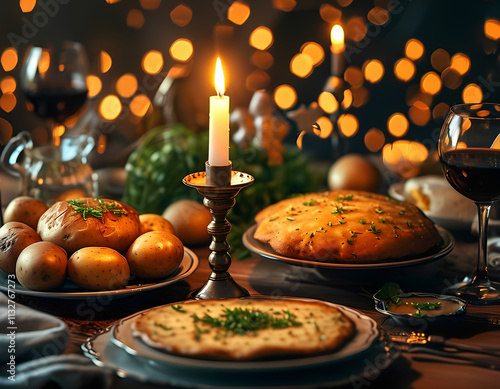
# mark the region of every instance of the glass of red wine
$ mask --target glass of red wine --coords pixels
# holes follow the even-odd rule
[[[61,132],[56,132],[57,126],[62,125],[70,117],[78,113],[86,101],[88,93],[86,78],[88,74],[88,61],[86,53],[82,45],[77,42],[65,41],[60,44],[47,47],[34,46],[29,48],[26,54],[21,75],[21,88],[27,100],[29,107],[37,116],[48,121],[51,125],[51,132],[52,142],[56,146]]]
[[[479,304],[500,303],[500,283],[492,282],[488,275],[488,256],[487,235],[489,213],[493,202],[500,200],[500,104],[490,103],[479,103],[452,106],[442,128],[438,144],[438,151],[445,177],[454,189],[475,202],[478,208],[479,224],[479,240],[477,266],[475,274],[450,288],[457,295],[473,303]]]

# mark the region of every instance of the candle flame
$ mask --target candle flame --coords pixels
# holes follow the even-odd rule
[[[339,52],[343,51],[344,47],[344,32],[343,28],[339,25],[334,25],[331,31],[331,41],[334,52]]]
[[[220,58],[218,57],[216,62],[215,77],[215,87],[218,96],[223,96],[225,92],[225,86],[224,75],[222,67]]]

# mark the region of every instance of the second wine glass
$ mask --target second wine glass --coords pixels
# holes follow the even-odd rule
[[[33,46],[27,50],[21,75],[21,88],[33,112],[41,118],[49,121],[53,145],[58,145],[60,133],[55,131],[57,126],[62,124],[70,117],[79,111],[85,103],[88,93],[86,78],[88,74],[88,60],[83,46],[77,42],[66,41],[61,44],[48,47]]]

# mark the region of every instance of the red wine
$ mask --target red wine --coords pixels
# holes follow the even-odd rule
[[[87,96],[88,90],[84,89],[46,88],[42,88],[34,92],[29,90],[25,91],[26,98],[33,104],[35,114],[44,119],[51,119],[58,123],[61,123],[68,118],[77,112],[85,102]]]
[[[470,148],[447,151],[440,156],[446,178],[449,182],[458,192],[471,199],[478,202],[491,202],[500,200],[500,150],[488,149]]]

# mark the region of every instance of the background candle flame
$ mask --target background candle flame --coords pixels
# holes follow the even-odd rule
[[[220,58],[218,57],[216,62],[215,77],[215,87],[218,96],[223,96],[225,92],[225,84],[223,71]]]
[[[334,53],[338,53],[343,51],[344,49],[344,32],[343,28],[339,25],[334,25],[331,31],[331,40],[333,51]]]

